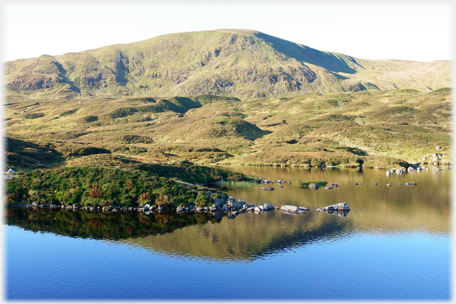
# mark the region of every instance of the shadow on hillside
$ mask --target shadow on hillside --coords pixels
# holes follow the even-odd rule
[[[74,84],[74,81],[72,81],[66,76],[67,72],[63,67],[58,61],[54,61],[54,63],[56,66],[60,74],[59,76],[63,78],[64,82],[65,83],[69,84],[71,89],[72,90],[77,93],[80,94],[81,92],[79,88]]]
[[[256,36],[272,44],[275,49],[289,57],[293,58],[297,60],[316,65],[324,68],[332,72],[342,72],[352,74],[356,73],[356,71],[348,65],[346,61],[332,54],[330,54],[305,46],[294,43],[275,37],[262,33],[258,33]],[[356,61],[356,60],[349,56],[343,56],[348,60],[362,68]]]
[[[64,158],[62,154],[51,148],[46,146],[42,146],[15,138],[5,137],[7,166],[10,168],[21,169],[30,169],[47,168],[49,165],[56,166],[63,164]]]

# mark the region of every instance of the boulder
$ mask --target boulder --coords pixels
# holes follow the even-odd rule
[[[275,189],[271,187],[270,187],[266,188],[259,188],[257,189],[262,190],[271,191]]]
[[[261,213],[263,211],[263,207],[259,206],[257,206],[254,208],[254,212],[257,213]]]
[[[313,183],[309,185],[309,189],[313,190],[317,190],[319,188],[319,184],[318,184]]]
[[[214,202],[214,206],[219,207],[223,207],[223,205],[225,205],[227,203],[226,196],[224,198],[222,195],[222,198],[216,199]]]
[[[227,207],[228,206],[231,206],[233,208],[241,208],[242,206],[242,204],[237,201],[234,197],[230,196],[226,202]]]
[[[386,184],[387,187],[391,187],[393,185],[389,184]]]
[[[16,171],[14,169],[10,168],[7,172],[7,173],[12,174],[16,173]]]
[[[411,164],[411,167],[416,170],[416,169],[420,168],[420,164],[418,163],[414,163],[416,164]]]
[[[283,211],[292,212],[296,212],[300,210],[300,208],[296,206],[289,205],[285,205],[281,207],[282,212]]]
[[[273,210],[274,208],[274,206],[270,204],[266,203],[265,203],[263,208],[265,209],[263,210]]]
[[[230,196],[226,201],[226,205],[229,206],[233,206],[233,204],[237,204],[236,205],[239,203],[237,201],[234,197]]]
[[[185,210],[183,208],[179,206],[179,207],[176,208],[176,212],[179,212],[177,213],[182,212]]]
[[[350,209],[347,203],[343,202],[343,203],[336,204],[327,206],[321,209],[325,211],[337,210],[341,211],[342,210],[350,210]],[[318,212],[318,209],[317,210]]]

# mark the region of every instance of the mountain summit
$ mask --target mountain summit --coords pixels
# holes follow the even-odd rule
[[[290,97],[312,92],[327,93],[368,90],[413,89],[425,92],[451,86],[451,61],[418,62],[398,60],[365,60],[338,53],[321,51],[252,30],[230,29],[220,29],[209,31],[169,34],[134,43],[108,46],[76,53],[68,53],[57,56],[43,55],[37,58],[10,61],[6,63],[6,85],[8,97],[22,97],[29,95],[36,97],[70,98],[79,97],[83,98],[121,96],[192,96],[209,94],[250,99],[275,96]]]

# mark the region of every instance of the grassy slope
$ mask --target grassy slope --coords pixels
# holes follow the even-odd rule
[[[122,166],[121,157],[143,162],[178,162],[186,160],[202,164],[231,164],[322,165],[355,165],[362,160],[366,167],[389,167],[401,164],[399,160],[418,162],[434,153],[444,154],[443,163],[451,162],[451,90],[441,90],[430,93],[422,93],[412,90],[396,90],[384,92],[371,91],[352,93],[339,93],[326,95],[312,94],[290,98],[266,98],[248,101],[242,101],[204,95],[194,98],[143,98],[93,99],[80,102],[76,99],[10,101],[7,107],[7,136],[21,141],[21,145],[11,144],[8,150],[8,165],[21,169],[45,166],[80,166],[101,164],[107,166]],[[98,153],[112,153],[115,157],[105,157]],[[442,146],[442,150],[436,151],[436,145]]]
[[[77,53],[69,53],[57,56],[44,55],[37,58],[11,61],[6,64],[6,84],[8,97],[23,98],[27,96],[34,98],[81,98],[135,96],[193,96],[208,94],[237,97],[243,100],[265,97],[291,97],[313,92],[328,93],[374,89],[386,90],[410,88],[426,92],[451,85],[450,61],[439,61],[427,63],[393,60],[364,60],[337,53],[319,51],[309,47],[270,36],[260,32],[247,30],[216,30],[210,31],[170,34],[134,43],[109,46]]]

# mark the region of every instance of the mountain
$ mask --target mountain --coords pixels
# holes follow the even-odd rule
[[[134,43],[109,46],[86,51],[55,56],[43,55],[37,58],[10,61],[5,64],[7,98],[82,98],[135,96],[139,97],[176,96],[192,97],[203,94],[219,95],[247,100],[269,97],[293,97],[308,93],[318,93],[322,94],[342,92],[372,90],[412,89],[425,92],[451,86],[451,61],[418,62],[399,60],[365,60],[338,53],[321,51],[252,30],[222,29],[209,31],[169,34]]]

